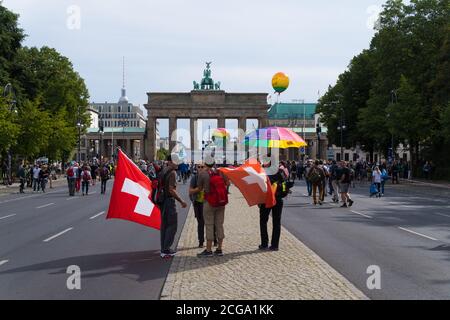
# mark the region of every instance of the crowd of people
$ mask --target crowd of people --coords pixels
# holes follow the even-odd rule
[[[95,186],[97,180],[101,181],[101,194],[105,194],[107,181],[114,175],[115,168],[113,162],[108,162],[101,164],[97,161],[93,161],[84,163],[80,165],[80,164],[74,161],[70,162],[67,166],[66,175],[69,191],[69,196],[75,196],[76,193],[82,192],[82,196],[87,196],[89,193],[89,189],[90,185]]]
[[[34,165],[20,165],[17,172],[17,176],[20,182],[19,193],[25,193],[25,188],[31,188],[33,192],[41,192],[45,193],[46,187],[49,182],[50,188],[53,188],[53,181],[57,179],[57,176],[60,172],[60,168],[56,165],[52,165],[37,163]]]

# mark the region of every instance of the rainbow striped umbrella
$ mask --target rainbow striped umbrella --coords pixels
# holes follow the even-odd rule
[[[289,128],[277,127],[269,127],[267,128],[258,129],[248,134],[245,138],[245,144],[252,147],[278,148],[282,149],[291,148],[298,148],[307,146],[307,143],[297,134]]]
[[[214,130],[212,136],[219,140],[223,140],[230,139],[230,134],[227,129],[223,128],[219,128]]]

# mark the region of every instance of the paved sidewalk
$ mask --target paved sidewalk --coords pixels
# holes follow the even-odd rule
[[[415,184],[425,186],[429,186],[433,187],[440,188],[450,189],[450,182],[444,181],[438,181],[418,180],[414,179],[410,180],[404,179],[400,179],[400,182],[404,183]]]
[[[14,183],[10,186],[0,185],[0,196],[11,194],[18,194],[20,185],[19,183]],[[67,179],[63,176],[62,176],[56,180],[53,180],[52,183],[53,188],[58,187],[65,185],[67,185]],[[25,188],[25,193],[33,193],[32,188]],[[50,191],[50,185],[51,184],[47,183],[46,188],[47,191]]]
[[[259,230],[259,212],[257,207],[249,208],[239,191],[234,186],[231,190],[230,203],[227,207],[225,215],[225,232],[224,249],[225,257],[197,258],[196,256],[202,249],[197,248],[198,243],[196,227],[197,223],[191,208],[178,244],[178,254],[173,261],[164,287],[161,296],[161,300],[216,300],[220,299],[247,300],[270,300],[355,299],[367,299],[364,294],[338,273],[285,229],[283,227],[280,243],[280,251],[276,252],[261,251],[257,250],[260,241]]]

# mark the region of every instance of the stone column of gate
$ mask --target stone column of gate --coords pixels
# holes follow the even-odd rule
[[[147,137],[146,142],[147,146],[146,151],[146,155],[147,159],[151,161],[156,160],[156,118],[152,117],[148,117],[147,126]]]
[[[172,153],[172,152],[176,146],[176,138],[177,122],[177,118],[175,117],[170,117],[169,120],[169,152]]]
[[[226,119],[222,117],[219,117],[218,120],[218,128],[225,128],[226,126]],[[226,154],[226,139],[223,139],[222,141],[223,145],[221,146],[223,151],[222,154],[224,157]],[[228,162],[228,159],[224,159],[227,160]]]
[[[128,154],[131,159],[134,159],[134,155],[132,154],[130,146],[131,142],[130,139],[125,139],[125,150],[126,154]]]
[[[140,158],[141,160],[145,158],[144,142],[144,139],[140,139],[139,142],[139,152]]]
[[[199,160],[194,158],[195,154],[195,153],[198,149],[197,130],[197,124],[198,119],[196,118],[191,118],[190,121],[190,132],[191,152],[191,159],[192,161]]]
[[[239,138],[238,145],[238,152],[243,152],[244,161],[246,158],[247,160],[247,148],[245,144],[244,143],[245,137],[245,133],[247,129],[246,126],[246,120],[248,120],[244,117],[240,117],[239,119],[238,117],[238,123],[239,135],[238,140]],[[239,155],[238,159],[242,159],[242,156]]]

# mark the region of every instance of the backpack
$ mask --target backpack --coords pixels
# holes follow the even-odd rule
[[[167,181],[167,177],[175,170],[171,169],[164,174],[163,171],[160,172],[157,179],[156,179],[152,182],[153,192],[152,199],[155,204],[159,207],[161,208],[168,197],[169,196],[168,191],[165,187]]]
[[[220,207],[224,206],[228,204],[228,192],[223,178],[218,172],[210,171],[209,174],[210,178],[209,193],[205,193],[205,198],[212,207]]]
[[[318,168],[312,168],[310,173],[309,175],[309,179],[312,183],[316,183],[320,181],[321,179],[321,174]]]
[[[109,175],[109,171],[105,166],[100,172],[100,176],[102,180],[108,180]]]
[[[73,167],[69,167],[67,171],[67,176],[70,177],[74,177],[74,172]]]
[[[90,172],[88,170],[84,170],[83,173],[83,181],[87,181],[91,180]]]

